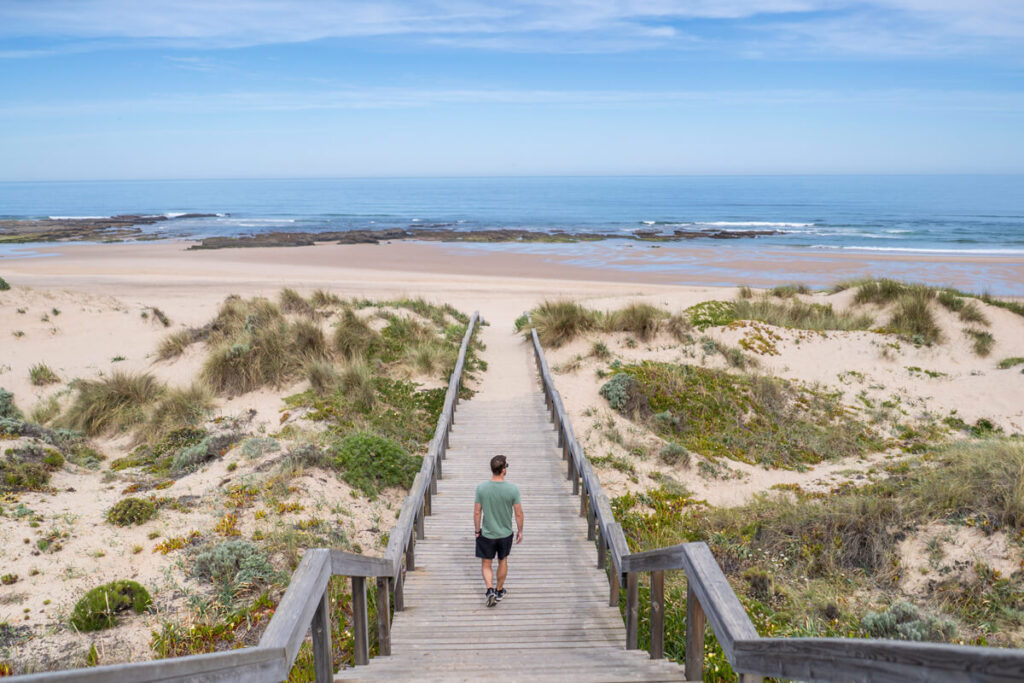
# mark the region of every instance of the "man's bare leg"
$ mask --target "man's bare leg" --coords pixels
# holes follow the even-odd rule
[[[493,578],[492,559],[482,559],[481,573],[487,589],[493,588]],[[505,579],[501,573],[502,560],[499,564],[499,583]]]
[[[501,591],[507,576],[508,570],[508,559],[507,557],[503,559],[499,559],[497,574],[497,590]]]

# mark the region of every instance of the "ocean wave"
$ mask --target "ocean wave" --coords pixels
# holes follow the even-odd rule
[[[798,222],[751,221],[658,221],[642,220],[641,224],[649,226],[680,227],[687,227],[704,226],[716,228],[804,228],[815,227],[816,223]]]
[[[231,217],[221,216],[219,213],[217,222],[250,226],[248,225],[267,224],[296,223],[297,219],[269,218],[251,218]]]
[[[112,216],[106,215],[64,215],[60,216],[48,216],[47,218],[51,220],[99,220],[112,218]]]

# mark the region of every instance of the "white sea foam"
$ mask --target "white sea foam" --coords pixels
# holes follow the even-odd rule
[[[166,218],[171,219],[180,217],[186,215],[186,212],[167,212],[161,215]]]
[[[1024,249],[1014,249],[1010,248],[998,249],[944,249],[926,248],[892,247],[850,246],[820,245],[812,245],[811,248],[818,249],[866,251],[910,253],[937,254],[960,255],[966,254],[977,255],[1024,255]]]
[[[111,218],[111,216],[105,215],[76,215],[72,216],[48,216],[48,219],[53,220],[94,220]]]
[[[814,227],[815,223],[797,222],[780,222],[758,221],[703,221],[695,224],[697,225],[726,228],[805,228]]]

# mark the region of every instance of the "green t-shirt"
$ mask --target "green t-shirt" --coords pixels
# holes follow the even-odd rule
[[[513,534],[512,520],[512,506],[521,502],[519,489],[516,485],[509,482],[486,481],[477,486],[475,496],[475,503],[481,504],[483,515],[481,530],[482,536],[491,539],[499,539],[506,538]]]

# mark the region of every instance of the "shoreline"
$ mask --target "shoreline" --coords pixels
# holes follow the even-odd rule
[[[154,279],[169,278],[178,285],[184,280],[209,283],[228,281],[277,284],[287,280],[337,282],[339,278],[360,282],[367,271],[398,273],[434,280],[440,277],[590,282],[656,286],[768,287],[799,282],[812,287],[827,288],[839,281],[871,276],[896,278],[1012,298],[1024,298],[1024,258],[1009,256],[825,252],[814,250],[751,249],[751,245],[672,245],[587,243],[528,245],[403,241],[372,244],[293,246],[214,250],[191,249],[194,240],[163,240],[158,242],[21,244],[6,253],[0,251],[0,275],[26,285],[59,286],[83,278],[154,285]]]

